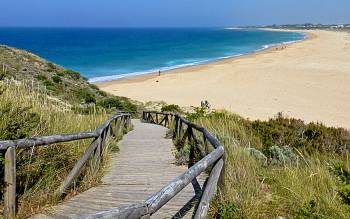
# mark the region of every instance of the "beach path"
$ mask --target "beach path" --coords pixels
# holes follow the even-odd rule
[[[110,162],[110,166],[100,185],[90,189],[55,207],[50,214],[44,215],[43,214],[34,216],[34,218],[69,218],[91,214],[117,207],[143,202],[149,197],[182,173],[188,168],[184,166],[176,166],[174,163],[175,159],[172,153],[173,144],[171,139],[166,139],[165,136],[168,129],[158,125],[143,123],[138,120],[132,120],[134,129],[124,136],[124,138],[118,143],[120,150],[118,153],[114,154]],[[171,218],[176,215],[174,218],[191,218],[193,212],[193,208],[187,212],[184,210],[180,211],[181,208],[196,195],[191,183],[184,189],[178,195],[159,210],[156,214],[151,216],[151,218]],[[199,178],[199,183],[204,182],[204,176]]]

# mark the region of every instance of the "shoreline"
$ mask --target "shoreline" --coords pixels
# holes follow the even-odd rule
[[[319,30],[304,31],[300,31],[307,34],[308,38],[302,41],[286,45],[281,45],[247,55],[231,58],[208,64],[187,67],[166,72],[160,76],[156,73],[100,83],[96,84],[103,90],[117,96],[125,96],[143,102],[153,101],[158,102],[163,101],[169,104],[176,104],[184,107],[199,106],[201,100],[206,100],[211,104],[213,109],[224,109],[238,114],[246,118],[266,120],[275,116],[278,112],[282,112],[287,116],[302,119],[307,122],[321,122],[330,126],[350,128],[350,64],[350,33]]]
[[[227,57],[216,58],[211,60],[204,61],[200,61],[196,63],[190,63],[183,66],[175,67],[177,66],[170,67],[166,67],[170,69],[168,69],[160,72],[163,74],[167,74],[179,70],[205,65],[209,65],[218,63],[226,61],[226,60],[235,59],[251,55],[262,53],[281,46],[288,46],[292,44],[299,43],[310,39],[317,36],[301,31],[296,31],[279,29],[257,28],[253,28],[256,29],[275,32],[290,32],[299,33],[304,35],[304,39],[297,40],[293,41],[282,42],[275,45],[265,45],[269,47],[259,49],[243,54],[232,55]],[[120,82],[130,79],[137,79],[142,80],[143,78],[147,80],[150,76],[153,77],[158,77],[158,71],[151,71],[140,72],[139,74],[135,73],[131,73],[121,74],[121,78],[112,79],[108,80],[108,79],[101,81],[88,81],[98,86],[102,86],[106,83],[111,82],[111,83]],[[107,77],[114,77],[119,75],[111,76],[104,76]]]

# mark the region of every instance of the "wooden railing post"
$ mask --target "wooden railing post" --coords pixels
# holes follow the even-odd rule
[[[4,179],[5,181],[4,206],[4,217],[13,219],[15,218],[16,210],[16,148],[14,147],[9,147],[6,152],[5,155],[5,175]]]
[[[117,131],[117,136],[119,136],[121,134],[123,125],[122,122],[123,124],[123,118],[122,117],[118,119],[117,124],[117,129],[116,133]]]
[[[207,139],[203,133],[203,141],[205,153],[206,155],[209,154],[209,145]]]
[[[169,124],[168,115],[165,115],[165,120],[164,118],[165,123],[165,127],[169,127],[167,125]]]
[[[190,146],[189,162],[188,166],[189,168],[193,166],[195,162],[195,152],[194,148],[195,150],[194,142],[191,141],[195,138],[193,138],[193,129],[189,126],[187,130],[188,134],[188,143]]]
[[[214,166],[207,181],[206,186],[202,195],[201,200],[198,206],[195,214],[194,219],[202,219],[207,218],[207,214],[210,206],[210,203],[215,195],[216,194],[218,181],[220,177],[222,168],[224,163],[222,157]]]
[[[179,124],[178,117],[176,114],[175,119],[175,125],[173,135],[173,140],[177,139],[178,135],[178,126]]]
[[[128,129],[130,129],[132,124],[131,121],[132,117],[131,119],[131,115],[129,116],[128,117]]]
[[[92,165],[93,171],[97,171],[98,169],[99,164],[101,159],[101,154],[103,153],[104,143],[105,143],[106,131],[103,131],[99,137],[96,140],[97,147],[95,149],[93,153],[93,167]]]

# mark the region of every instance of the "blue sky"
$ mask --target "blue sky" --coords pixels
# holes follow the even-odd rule
[[[0,26],[27,26],[64,27],[156,27],[229,26],[298,23],[312,22],[313,23],[350,23],[350,0],[1,0],[0,3],[1,10],[0,15]]]

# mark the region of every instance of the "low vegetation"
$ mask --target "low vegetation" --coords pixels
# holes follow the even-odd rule
[[[284,117],[280,114],[268,121],[250,121],[231,113],[225,112],[214,112],[208,113],[198,108],[195,113],[188,114],[187,118],[200,125],[205,127],[216,136],[225,147],[225,165],[222,178],[220,182],[218,194],[210,210],[210,218],[338,218],[350,218],[350,212],[350,182],[349,178],[350,163],[348,159],[350,140],[350,132],[346,129],[329,127],[316,123],[307,124],[300,120]],[[185,149],[177,153],[182,160]]]

